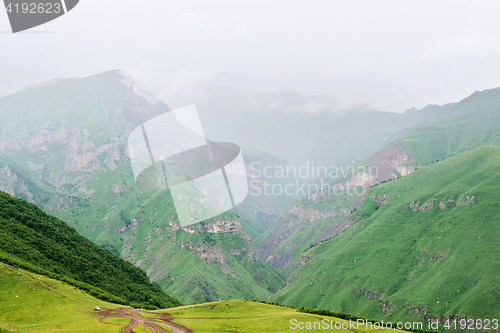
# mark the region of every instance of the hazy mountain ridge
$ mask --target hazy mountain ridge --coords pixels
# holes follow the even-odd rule
[[[457,103],[445,105],[441,107],[433,106],[439,114],[444,115],[422,124],[394,139],[393,144],[401,144],[415,159],[416,163],[423,164],[462,152],[468,149],[477,147],[484,144],[499,144],[500,126],[500,88],[479,91]]]
[[[404,113],[411,121],[418,124],[405,129],[394,135],[386,147],[361,163],[359,167],[345,163],[346,169],[352,167],[345,177],[341,177],[328,182],[330,189],[340,185],[347,189],[350,185],[352,189],[350,199],[347,194],[329,196],[323,192],[296,202],[289,213],[285,214],[273,227],[255,241],[262,260],[266,260],[277,269],[288,275],[303,262],[301,254],[308,246],[334,236],[351,223],[346,217],[326,217],[328,212],[343,210],[350,212],[358,206],[361,196],[354,194],[354,188],[359,185],[366,189],[378,183],[410,174],[422,165],[488,143],[499,143],[498,136],[500,132],[500,88],[475,93],[456,103],[451,103],[441,106],[429,105],[420,110],[412,109]],[[298,210],[308,212],[299,216],[293,212]],[[355,173],[351,175],[352,168],[358,168]],[[416,119],[426,119],[429,121],[421,122]],[[304,232],[307,227],[308,233]]]
[[[59,82],[25,91],[0,99],[0,113],[7,115],[1,127],[0,188],[39,205],[72,225],[84,236],[146,270],[151,279],[159,283],[163,290],[186,303],[221,298],[264,298],[278,290],[284,281],[282,274],[292,278],[311,257],[302,254],[312,245],[338,235],[355,222],[353,212],[362,202],[363,196],[355,191],[357,186],[369,187],[384,181],[408,175],[424,164],[489,142],[496,143],[500,126],[498,89],[477,93],[462,101],[441,106],[430,105],[420,110],[413,109],[399,115],[362,108],[349,113],[328,109],[329,102],[335,106],[335,100],[325,97],[307,97],[292,91],[260,94],[258,100],[250,103],[255,95],[243,93],[227,101],[227,108],[214,113],[208,125],[207,137],[216,129],[220,135],[209,139],[238,142],[238,134],[260,122],[264,124],[264,133],[257,131],[251,134],[276,145],[290,145],[297,153],[297,162],[304,162],[305,157],[328,163],[343,159],[338,166],[356,168],[355,172],[348,171],[339,177],[322,179],[332,187],[342,185],[346,191],[341,195],[310,193],[292,205],[297,196],[250,196],[236,210],[197,225],[180,228],[169,191],[151,191],[138,188],[133,178],[126,149],[126,136],[135,125],[170,109],[146,93],[137,94],[131,81],[120,72],[112,71],[88,78],[71,80],[62,87]],[[288,166],[285,160],[262,154],[245,158],[249,174],[256,171],[250,164],[258,161],[261,174],[264,167]],[[249,104],[241,109],[243,116],[239,121],[227,116],[243,102]],[[321,106],[313,112],[306,112],[298,107],[311,103]],[[211,109],[198,105],[203,125]],[[291,179],[269,179],[272,184],[286,185]],[[49,100],[51,89],[56,89],[58,93]],[[243,146],[252,141],[241,136]],[[306,156],[301,153],[303,147],[309,147]],[[260,146],[257,140],[252,148],[257,151]],[[370,171],[370,166],[376,168],[376,174]]]
[[[442,321],[447,318],[464,317],[478,319],[498,316],[499,270],[498,253],[498,215],[500,211],[494,194],[499,186],[498,162],[500,147],[484,146],[426,166],[407,176],[375,187],[368,191],[359,208],[350,215],[351,225],[338,237],[322,242],[303,254],[305,263],[293,273],[286,285],[273,298],[288,304],[334,309],[382,318],[396,317],[400,319],[417,320],[438,319]]]
[[[345,195],[329,197],[323,193],[317,194],[296,202],[290,212],[282,217],[276,225],[257,240],[260,255],[278,269],[290,277],[285,287],[274,297],[289,304],[341,309],[345,311],[363,311],[381,317],[377,312],[398,314],[401,318],[408,318],[413,313],[417,317],[445,320],[451,316],[461,319],[470,316],[478,320],[481,316],[465,301],[451,312],[431,310],[427,307],[429,302],[417,302],[413,301],[409,304],[396,304],[384,301],[353,305],[347,308],[342,304],[355,304],[345,299],[341,302],[339,298],[333,303],[319,301],[319,296],[314,299],[301,297],[296,295],[309,295],[312,291],[306,290],[297,291],[295,286],[303,285],[307,276],[312,278],[322,276],[314,273],[304,273],[317,247],[326,250],[338,240],[322,241],[341,233],[344,229],[353,230],[351,226],[358,220],[358,215],[365,216],[368,205],[366,195],[362,204],[358,209],[359,200],[352,198],[351,205],[342,206],[346,199]],[[433,113],[433,120],[406,129],[395,136],[387,147],[365,161],[360,172],[347,178],[336,180],[330,184],[361,184],[367,188],[387,180],[396,179],[414,172],[418,168],[430,162],[460,153],[467,159],[463,154],[473,148],[490,143],[498,143],[500,107],[499,89],[492,89],[475,93],[462,101],[441,106],[430,105],[421,110],[410,110],[413,114]],[[459,206],[469,202],[472,196],[459,196],[446,201],[414,202],[408,204],[409,209],[415,212],[423,212],[438,206],[440,210],[453,205]],[[357,286],[350,297],[372,299],[376,300],[381,297],[380,293],[371,288]],[[328,217],[328,212],[346,208],[351,213],[349,218]],[[474,159],[485,159],[496,150],[477,148]],[[439,182],[450,176],[444,172],[438,177],[421,181],[420,187]],[[373,200],[380,206],[387,200],[387,196],[383,193]],[[321,244],[306,252],[307,246],[296,239],[305,239],[308,244]],[[486,222],[492,218],[481,218],[483,212],[476,212],[474,219]],[[303,274],[300,282],[293,283],[297,271],[299,275],[302,269]],[[321,268],[316,263],[316,268],[332,275],[332,269]],[[376,167],[377,175],[369,172],[367,167]],[[319,285],[325,286],[332,282],[323,279]],[[467,244],[459,236],[456,244]],[[477,182],[489,183],[488,179],[484,177]],[[438,260],[442,254],[438,254],[429,260]],[[485,299],[474,304],[489,304]],[[331,291],[335,285],[322,289]],[[490,303],[491,310],[499,307]],[[365,254],[374,255],[368,248]],[[456,176],[456,182],[460,182],[461,176]],[[344,251],[343,247],[337,247],[337,251]],[[494,204],[485,209],[494,209]],[[304,214],[296,214],[297,210]],[[349,267],[344,263],[341,267]],[[495,173],[488,172],[493,177]]]
[[[358,164],[387,145],[393,136],[403,130],[441,116],[443,112],[437,112],[430,106],[421,110],[409,110],[401,114],[379,111],[363,104],[350,107],[342,106],[335,98],[328,96],[306,96],[292,90],[287,90],[264,93],[250,93],[227,87],[208,89],[203,96],[194,99],[200,107],[200,115],[205,126],[207,136],[214,140],[238,142],[241,146],[263,151],[286,160],[293,165],[302,165],[307,161],[314,162],[318,165],[340,165],[354,161]]]
[[[85,78],[51,82],[0,99],[0,113],[3,117],[0,128],[0,189],[34,203],[66,221],[81,234],[102,246],[142,267],[168,292],[176,292],[185,302],[224,298],[259,298],[267,296],[281,286],[283,280],[270,266],[257,263],[249,254],[253,252],[249,238],[234,215],[228,214],[205,228],[179,228],[169,191],[148,191],[138,188],[133,179],[125,138],[131,130],[145,121],[170,110],[168,106],[137,87],[130,77],[119,71],[111,71]],[[253,208],[243,221],[250,231],[262,232],[259,220],[252,219],[258,209],[253,203]],[[230,232],[217,226],[225,220],[239,225]],[[277,207],[271,203],[263,218],[264,223]],[[212,239],[212,234],[217,234],[217,241]]]

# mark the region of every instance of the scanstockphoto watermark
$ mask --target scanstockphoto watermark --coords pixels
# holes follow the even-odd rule
[[[290,329],[293,330],[344,330],[348,330],[352,331],[361,329],[370,330],[385,330],[389,329],[410,330],[422,330],[424,326],[422,322],[400,322],[396,323],[380,321],[381,322],[373,322],[361,319],[345,321],[336,321],[325,319],[321,321],[310,321],[306,322],[295,319],[290,319]]]
[[[308,196],[318,193],[329,195],[361,195],[367,190],[366,185],[370,179],[378,179],[378,166],[333,166],[315,165],[314,161],[308,161],[303,165],[298,167],[294,166],[262,166],[261,162],[254,162],[250,164],[249,172],[250,183],[249,194],[253,196],[258,196],[263,195],[268,196],[272,195],[277,196],[281,195],[296,196]]]

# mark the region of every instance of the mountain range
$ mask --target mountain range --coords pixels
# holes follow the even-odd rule
[[[241,208],[241,221],[233,212],[191,227],[180,227],[169,191],[144,190],[137,186],[133,178],[126,142],[129,132],[143,122],[171,110],[165,104],[135,85],[129,76],[119,71],[111,71],[86,78],[53,81],[32,87],[1,99],[0,187],[4,191],[36,204],[49,213],[62,219],[90,240],[144,269],[152,281],[158,283],[163,290],[186,303],[223,298],[262,298],[270,295],[282,285],[284,279],[270,265],[254,260],[255,254],[249,235],[263,229],[270,217],[279,213],[288,198],[262,202],[262,209],[255,208],[259,201],[248,201]],[[269,163],[281,163],[270,158]],[[242,229],[242,224],[247,227],[248,232]]]
[[[411,109],[399,114],[379,111],[363,104],[344,110],[329,96],[306,96],[294,91],[267,93],[248,93],[229,88],[212,89],[196,102],[205,132],[209,140],[233,142],[242,146],[250,189],[259,190],[260,195],[249,195],[242,204],[230,211],[195,225],[180,226],[169,190],[146,190],[137,186],[133,177],[126,141],[131,131],[142,123],[172,110],[166,104],[140,87],[123,71],[110,71],[89,77],[57,80],[29,87],[17,93],[0,98],[0,190],[38,206],[53,218],[63,220],[79,234],[111,255],[119,256],[145,272],[149,278],[171,301],[187,304],[224,299],[269,299],[288,305],[331,309],[379,319],[422,320],[445,320],[451,318],[493,318],[499,314],[499,281],[497,220],[498,206],[494,194],[498,184],[500,117],[500,88],[477,92],[458,102],[441,106],[430,105],[420,110]],[[276,170],[299,170],[304,166],[326,167],[327,172],[298,176],[279,177]],[[266,180],[269,188],[306,187],[306,192],[264,194]],[[50,262],[6,251],[22,260],[50,271]],[[125,294],[99,284],[95,285],[117,298]],[[86,283],[95,281],[63,271],[59,272]],[[149,305],[163,307],[154,297]]]
[[[500,283],[497,275],[500,269],[499,254],[499,225],[500,203],[495,194],[500,184],[499,171],[500,147],[486,145],[422,167],[411,174],[373,187],[366,192],[359,207],[348,216],[348,226],[337,237],[322,241],[301,254],[303,264],[293,272],[285,285],[272,299],[283,303],[343,311],[387,320],[394,317],[404,320],[437,320],[444,322],[454,316],[474,319],[495,318],[499,315]]]

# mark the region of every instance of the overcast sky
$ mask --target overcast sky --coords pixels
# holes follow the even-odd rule
[[[346,0],[342,1],[257,1],[242,1],[80,0],[79,5],[65,16],[21,34],[7,34],[10,28],[5,10],[0,10],[0,94],[11,92],[23,86],[55,78],[86,76],[110,69],[122,69],[173,107],[178,107],[209,86],[226,85],[253,92],[293,89],[308,95],[332,95],[348,103],[366,103],[380,110],[401,112],[409,108],[457,101],[476,91],[500,86],[500,0],[450,1],[403,1]]]

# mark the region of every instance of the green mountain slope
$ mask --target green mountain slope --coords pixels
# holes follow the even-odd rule
[[[324,193],[304,198],[296,202],[288,213],[281,216],[275,225],[255,240],[259,256],[286,276],[290,276],[292,272],[300,266],[302,259],[302,253],[312,245],[324,239],[337,235],[346,226],[347,218],[352,208],[361,197],[350,190],[350,194],[346,192],[339,195],[330,195]]]
[[[498,145],[500,141],[500,87],[475,93],[460,102],[443,106],[428,106],[427,109],[435,109],[443,115],[437,120],[426,122],[414,128],[406,133],[402,133],[395,139],[393,144],[402,144],[415,160],[414,165],[421,165],[474,148],[487,143]]]
[[[133,311],[129,308],[122,308],[118,305],[97,300],[79,290],[60,282],[0,263],[0,281],[4,287],[0,289],[0,332],[69,332],[78,333],[97,332],[119,332],[130,324],[134,332],[150,332],[144,324],[152,324],[158,328],[172,327],[179,330],[198,332],[262,332],[287,331],[294,327],[328,328],[333,327],[332,331],[343,331],[343,329],[335,329],[335,324],[339,327],[349,325],[346,320],[305,313],[289,308],[249,301],[235,300],[209,303],[152,311]],[[373,332],[378,331],[361,325],[355,332]],[[395,329],[386,329],[386,333],[403,332]],[[93,310],[94,306],[102,307],[102,311],[98,312]]]
[[[500,205],[497,194],[500,183],[500,147],[484,146],[423,167],[409,175],[372,188],[367,192],[361,205],[350,217],[354,224],[337,237],[321,243],[304,253],[310,259],[292,274],[287,283],[273,298],[278,301],[288,304],[354,312],[363,316],[379,318],[415,319],[444,318],[451,316],[459,316],[477,319],[496,318],[500,315],[500,240]]]
[[[283,210],[287,203],[271,197],[266,200],[250,200],[235,214],[241,214],[241,220],[234,214],[226,214],[210,221],[210,225],[187,228],[180,227],[170,193],[166,191],[143,190],[135,184],[128,155],[127,137],[131,130],[143,122],[170,110],[168,106],[133,83],[127,75],[119,71],[111,71],[85,78],[59,81],[28,89],[0,99],[0,190],[33,203],[67,223],[87,239],[144,269],[152,280],[158,283],[164,292],[176,294],[185,303],[235,297],[244,298],[266,298],[281,286],[284,280],[273,268],[254,259],[254,251],[249,235],[254,237],[263,232],[272,219]]]
[[[289,277],[294,270],[303,263],[304,259],[301,255],[305,250],[321,241],[335,236],[350,224],[348,217],[351,212],[358,207],[365,191],[372,185],[409,174],[414,171],[415,167],[411,166],[412,158],[400,144],[389,148],[376,154],[360,166],[350,165],[343,166],[337,169],[330,169],[329,173],[332,178],[317,179],[304,187],[309,194],[304,198],[294,203],[289,212],[281,217],[275,225],[256,239],[255,244],[260,258],[268,262],[279,271]]]
[[[410,123],[418,124],[402,130],[385,143],[385,148],[365,160],[356,170],[357,175],[351,175],[351,168],[346,176],[324,181],[332,188],[336,186],[357,188],[359,193],[375,184],[406,175],[414,171],[417,167],[488,143],[499,144],[500,124],[500,88],[475,93],[462,101],[441,106],[430,105],[420,110],[412,109],[400,115]],[[256,245],[260,257],[288,276],[304,259],[299,255],[311,245],[335,235],[349,223],[347,217],[348,213],[357,207],[360,198],[351,191],[351,195],[330,195],[321,192],[312,199],[303,199],[295,203],[290,211],[286,214],[269,230],[256,239]],[[344,164],[344,171],[353,166],[350,161]],[[347,209],[339,217],[340,209]]]
[[[0,281],[2,288],[0,288],[0,332],[4,332],[2,327],[8,332],[57,332],[110,332],[110,326],[100,323],[94,313],[94,307],[98,306],[102,308],[118,308],[120,305],[103,302],[65,283],[0,263]],[[118,318],[114,323],[125,326],[128,320]]]
[[[49,215],[34,205],[0,192],[0,250],[11,254],[29,263],[33,264],[51,272],[95,286],[130,302],[148,304],[162,308],[180,304],[178,301],[163,293],[157,285],[152,284],[144,272],[129,262],[94,244],[59,219]]]

